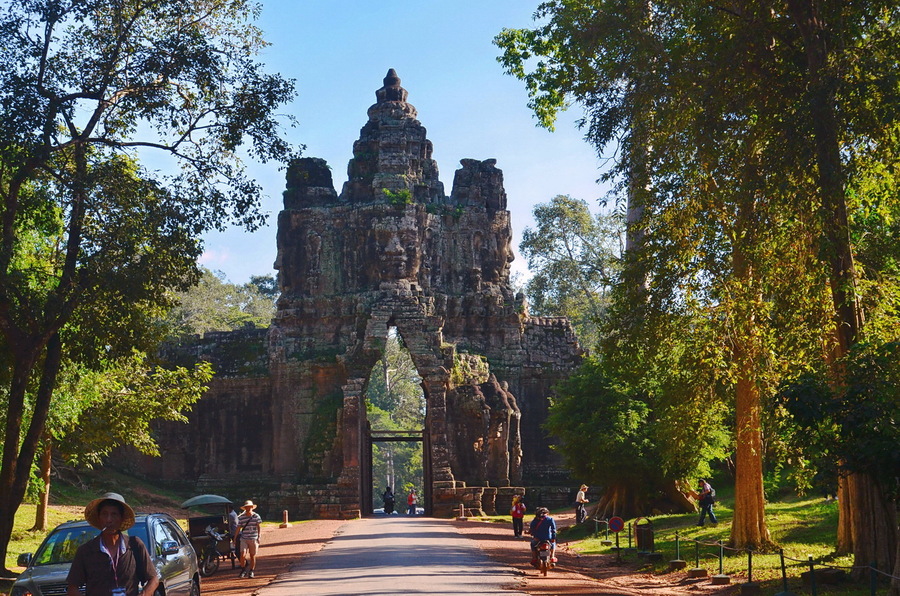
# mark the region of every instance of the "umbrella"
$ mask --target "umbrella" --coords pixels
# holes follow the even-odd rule
[[[229,505],[233,502],[222,496],[211,494],[205,494],[193,497],[185,501],[181,505],[182,508],[189,508],[195,506],[214,504],[224,504]]]

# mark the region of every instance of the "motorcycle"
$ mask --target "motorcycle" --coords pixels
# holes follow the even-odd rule
[[[237,555],[231,540],[231,536],[226,536],[218,532],[213,525],[208,525],[204,531],[209,539],[201,557],[199,568],[199,572],[201,576],[206,577],[210,576],[218,570],[221,559],[231,558],[232,564],[232,568],[234,568]],[[228,552],[223,552],[219,550],[219,544],[224,541],[228,542],[227,543]]]
[[[542,540],[537,544],[538,560],[538,567],[542,575],[546,576],[549,569],[554,568],[554,563],[553,559],[551,542],[547,540]]]

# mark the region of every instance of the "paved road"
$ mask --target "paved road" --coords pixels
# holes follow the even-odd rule
[[[305,558],[297,569],[283,575],[258,592],[259,596],[295,596],[299,594],[322,596],[422,594],[437,595],[465,594],[471,596],[493,594],[528,596],[523,593],[502,588],[518,583],[514,570],[492,563],[474,541],[458,534],[448,522],[429,518],[396,516],[363,519],[347,523],[323,549]]]

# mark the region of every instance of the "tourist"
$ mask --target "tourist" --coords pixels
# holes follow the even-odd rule
[[[582,484],[576,496],[576,523],[580,524],[584,522],[586,518],[586,511],[585,504],[589,502],[586,497],[586,492],[588,489],[588,485]]]
[[[412,489],[409,494],[407,499],[408,507],[407,515],[416,515],[417,511],[417,497],[415,489]]]
[[[244,578],[253,578],[255,569],[259,544],[261,517],[254,511],[257,507],[251,500],[247,500],[242,506],[242,512],[238,517],[238,528],[233,535],[236,543],[240,538],[240,551],[241,571],[239,577]]]
[[[97,537],[79,547],[75,554],[66,580],[68,596],[81,596],[80,586],[85,585],[84,596],[136,596],[140,594],[153,594],[159,584],[159,577],[144,543],[136,536],[124,537],[122,531],[132,527],[135,522],[135,512],[118,493],[107,493],[88,504],[84,512],[85,519],[94,527],[101,531]]]
[[[394,509],[395,505],[395,497],[392,491],[391,487],[386,487],[382,497],[384,505],[384,512],[387,516],[393,514]]]
[[[513,500],[510,512],[511,513],[513,529],[515,537],[521,537],[524,529],[524,517],[527,509],[522,497],[517,495]]]
[[[697,490],[700,508],[701,510],[698,526],[704,526],[704,519],[708,513],[711,524],[717,524],[717,519],[713,510],[713,505],[715,501],[715,491],[705,479],[701,478]]]

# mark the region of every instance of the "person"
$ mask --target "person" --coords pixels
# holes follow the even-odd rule
[[[136,536],[129,537],[121,533],[135,524],[135,513],[120,494],[109,492],[89,502],[84,511],[85,519],[94,527],[100,530],[100,534],[77,549],[66,579],[68,596],[81,596],[80,586],[85,585],[84,596],[137,596],[141,594],[153,595],[159,584],[159,577],[144,543]]]
[[[237,510],[233,507],[228,507],[228,527],[230,536],[234,536],[238,526],[238,515]]]
[[[241,571],[238,577],[245,578],[253,578],[258,553],[261,518],[254,510],[258,507],[251,500],[247,500],[242,506],[242,512],[238,517],[238,527],[233,537],[236,543],[240,537],[240,553]]]
[[[393,513],[395,505],[395,498],[393,493],[391,487],[387,487],[382,496],[384,505],[384,510],[385,514],[390,515]]]
[[[532,559],[531,564],[536,567],[539,565],[538,560],[538,546],[541,541],[546,540],[550,542],[551,549],[550,558],[551,564],[556,562],[555,554],[556,540],[556,526],[555,521],[549,514],[549,510],[544,507],[537,507],[535,514],[535,518],[531,521],[528,532],[532,537],[531,543]]]
[[[513,500],[510,512],[511,513],[513,529],[515,537],[522,537],[524,526],[524,517],[527,509],[522,497],[518,495],[513,498]]]
[[[408,512],[407,510],[408,515],[416,515],[417,503],[417,497],[415,489],[412,489],[409,494],[407,499],[408,505]]]
[[[588,489],[588,485],[582,484],[576,496],[576,523],[580,524],[584,522],[586,518],[586,511],[585,504],[589,502],[586,498],[586,492]]]
[[[701,511],[698,526],[703,526],[705,517],[708,514],[711,524],[717,524],[717,519],[713,510],[713,505],[715,501],[714,496],[714,492],[711,486],[705,479],[701,478],[699,484],[697,491],[699,499],[699,503]]]
[[[228,537],[231,539],[230,550],[236,554],[240,552],[239,543],[233,537],[235,536],[238,525],[238,513],[234,506],[226,506],[228,513]]]

